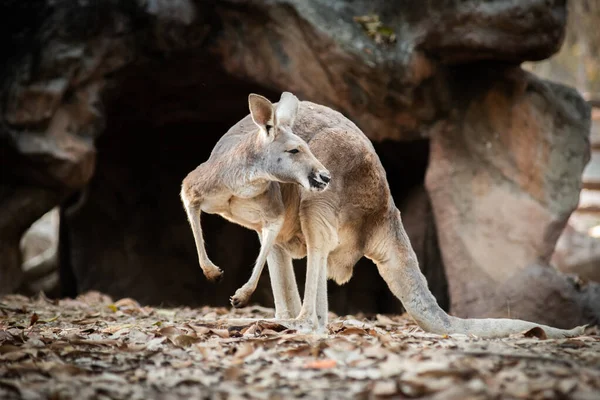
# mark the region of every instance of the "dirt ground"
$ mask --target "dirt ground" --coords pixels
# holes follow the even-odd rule
[[[528,332],[504,339],[486,340],[461,335],[445,337],[423,333],[407,316],[332,316],[328,335],[304,335],[267,322],[238,327],[206,322],[227,316],[265,318],[272,316],[272,309],[253,307],[233,311],[223,308],[158,308],[142,307],[131,299],[114,300],[92,291],[75,299],[52,301],[41,295],[31,299],[13,295],[0,299],[0,398],[5,399],[218,399],[286,399],[293,398],[338,399],[405,398],[450,399],[510,398],[515,399],[600,399],[600,337],[595,327],[578,339],[544,340],[542,331]]]

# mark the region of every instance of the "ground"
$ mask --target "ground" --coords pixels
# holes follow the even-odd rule
[[[0,399],[154,399],[203,398],[212,399],[365,398],[424,398],[457,399],[494,398],[541,398],[600,399],[600,337],[596,328],[589,329],[585,336],[561,340],[544,340],[543,331],[532,331],[504,339],[486,340],[465,336],[445,337],[423,333],[407,316],[332,316],[328,335],[299,334],[272,323],[261,322],[241,327],[209,322],[225,316],[266,318],[272,316],[273,310],[256,306],[234,311],[223,308],[158,308],[142,307],[132,299],[113,300],[97,292],[89,292],[74,299],[50,300],[41,294],[34,298],[12,295],[0,299]]]

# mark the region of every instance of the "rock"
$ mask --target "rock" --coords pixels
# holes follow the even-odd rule
[[[6,186],[1,185],[0,190],[0,272],[0,293],[11,293],[23,284],[22,255],[20,250],[21,234],[25,231],[48,210],[60,200],[56,193],[40,187]]]
[[[463,63],[484,60],[515,63],[546,58],[558,51],[564,36],[566,17],[565,2],[560,0],[545,1],[439,1],[415,3],[391,3],[384,0],[370,1],[332,2],[326,0],[296,1],[263,3],[245,1],[227,2],[217,11],[224,27],[215,43],[214,50],[229,73],[240,78],[252,80],[270,88],[285,88],[313,101],[333,107],[353,119],[370,138],[377,140],[388,138],[404,140],[428,136],[428,127],[443,117],[445,101],[443,67],[446,62]],[[384,24],[394,32],[397,39],[392,45],[377,45],[354,21],[354,17],[370,14],[378,15]]]
[[[577,281],[559,273],[549,264],[533,263],[518,270],[512,275],[492,294],[488,296],[497,307],[490,307],[490,311],[484,314],[493,317],[508,317],[524,319],[531,319],[543,324],[549,324],[566,329],[586,323],[593,324],[600,324],[600,310],[598,306],[600,302],[600,284],[592,283],[580,285]],[[549,314],[547,310],[553,310]]]
[[[433,15],[428,21],[429,25],[421,46],[426,52],[435,54],[447,63],[461,63],[485,60],[494,60],[519,63],[525,60],[536,61],[546,59],[558,51],[564,39],[567,14],[564,1],[528,1],[511,0],[502,2],[479,2],[475,1],[455,2],[452,8]],[[541,30],[544,34],[540,35]]]
[[[50,211],[45,214],[31,226],[23,236],[20,244],[24,262],[32,260],[41,255],[49,249],[58,245],[58,232],[59,214],[57,208]]]
[[[571,225],[567,225],[561,235],[557,243],[551,259],[552,264],[562,272],[576,275],[585,282],[590,281],[600,283],[600,241],[597,237],[593,237],[574,229]]]
[[[100,108],[100,94],[104,84],[103,76],[120,66],[113,57],[112,50],[120,48],[113,37],[119,33],[114,28],[118,23],[111,15],[99,13],[100,8],[107,12],[108,2],[102,8],[97,4],[75,7],[64,2],[59,4],[38,0],[31,2],[8,1],[2,4],[0,23],[6,31],[0,44],[6,64],[0,69],[2,101],[0,105],[0,141],[3,147],[3,156],[12,174],[3,174],[0,181],[0,202],[18,205],[18,213],[10,207],[3,207],[0,216],[2,223],[3,248],[0,254],[0,294],[14,291],[21,283],[19,242],[26,229],[46,212],[58,204],[72,191],[84,187],[93,176],[96,157],[94,139],[102,132],[104,120]]]
[[[577,206],[583,169],[589,159],[589,139],[590,109],[575,90],[537,78],[517,68],[501,68],[493,72],[474,68],[470,71],[462,70],[455,76],[457,104],[452,122],[435,134],[431,141],[431,153],[426,182],[433,206],[444,263],[449,283],[452,313],[462,316],[477,317],[506,315],[510,303],[511,315],[559,326],[568,325],[563,316],[579,316],[578,302],[574,293],[566,291],[565,279],[551,268],[546,274],[549,278],[537,285],[515,286],[528,266],[537,262],[548,263],[558,239],[571,213]],[[548,314],[548,297],[560,294],[566,302]]]
[[[58,295],[60,290],[59,273],[58,240],[59,236],[59,209],[55,208],[45,214],[38,220],[26,231],[21,240],[22,267],[24,274],[23,285],[19,289],[20,292],[30,295],[35,295],[42,291],[49,295]]]

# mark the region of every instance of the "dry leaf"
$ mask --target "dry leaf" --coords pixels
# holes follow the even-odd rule
[[[77,345],[100,346],[121,346],[122,342],[117,340],[105,339],[84,339],[77,335],[71,335],[68,337],[69,343]]]
[[[114,303],[115,306],[119,308],[125,307],[134,308],[138,309],[141,308],[140,304],[136,301],[130,298],[122,298]]]
[[[167,337],[167,338],[171,339],[176,336],[183,334],[183,331],[173,326],[167,326],[169,327],[164,327],[159,329],[158,332],[160,334]]]
[[[535,337],[542,340],[547,340],[547,336],[544,330],[540,327],[534,327],[527,331],[522,334],[526,337]]]
[[[226,381],[231,381],[238,380],[238,379],[242,374],[242,370],[240,366],[237,365],[226,368],[223,374],[223,379]]]
[[[188,347],[200,341],[200,339],[199,338],[187,335],[183,334],[185,335],[178,335],[172,338],[168,338],[173,342],[174,345],[181,347]]]
[[[235,358],[241,360],[245,359],[247,357],[254,352],[254,346],[250,343],[244,343],[239,347],[235,353]]]
[[[565,379],[567,380],[562,380],[558,383],[557,388],[564,394],[568,394],[570,393],[577,387],[578,383],[576,379]]]
[[[9,344],[2,344],[4,345],[0,345],[0,355],[12,352],[21,350],[21,348],[20,346],[16,346]]]
[[[57,314],[53,317],[49,319],[45,320],[40,321],[42,322],[47,323],[55,322],[54,321],[58,320],[58,318],[59,318],[61,314],[59,313]]]
[[[311,369],[328,369],[335,368],[337,364],[338,363],[334,360],[330,359],[326,359],[322,360],[317,360],[309,362],[307,362],[304,366],[304,368]]]
[[[400,392],[409,397],[420,397],[427,393],[427,388],[423,383],[416,382],[401,381],[399,385]]]
[[[138,352],[146,349],[148,345],[144,344],[131,344],[123,343],[119,348],[124,351],[131,352]]]
[[[568,339],[558,345],[563,348],[570,348],[577,349],[581,348],[590,347],[589,346],[586,342],[579,339]]]
[[[101,330],[102,333],[107,333],[112,334],[124,329],[128,329],[132,327],[134,325],[130,324],[126,324],[122,325],[115,325],[109,326]]]
[[[193,365],[193,361],[191,360],[184,360],[186,361],[178,362],[172,362],[170,363],[173,368],[178,369],[183,369],[188,368]]]
[[[343,335],[354,335],[352,334],[361,335],[367,335],[369,334],[365,329],[356,327],[345,327],[338,332],[336,333]]]
[[[38,323],[39,318],[38,314],[34,312],[31,316],[30,321],[30,322],[29,326],[33,326],[37,321]]]
[[[151,339],[146,345],[146,349],[152,351],[156,351],[160,349],[167,338],[165,337],[159,337],[157,338]]]
[[[42,369],[50,373],[51,375],[56,376],[64,375],[70,377],[75,375],[84,374],[85,370],[75,365],[70,364],[56,363],[53,362],[48,365],[42,366]]]
[[[381,324],[389,325],[393,325],[397,324],[396,322],[391,319],[391,318],[385,315],[379,314],[377,314],[376,317],[377,322]]]
[[[21,350],[17,350],[19,351],[14,351],[3,354],[0,357],[1,360],[10,361],[17,361],[28,357],[29,356],[28,352]]]
[[[373,386],[372,390],[374,395],[379,396],[390,396],[397,393],[398,389],[396,382],[392,380],[386,380],[384,381],[377,381]]]
[[[299,345],[301,346],[293,347],[281,353],[285,354],[283,355],[292,356],[306,356],[311,355],[313,347],[309,345]]]
[[[211,328],[204,326],[198,326],[187,324],[186,325],[186,326],[192,329],[199,335],[205,335],[210,333],[211,332]]]

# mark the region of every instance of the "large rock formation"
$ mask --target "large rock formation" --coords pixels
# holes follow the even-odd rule
[[[577,291],[548,267],[540,269],[539,263],[548,263],[558,239],[571,213],[577,206],[581,184],[579,179],[588,160],[590,119],[589,107],[573,89],[540,80],[517,68],[501,68],[496,71],[462,70],[453,76],[459,92],[454,95],[457,107],[447,126],[432,137],[430,162],[427,174],[427,187],[432,199],[444,262],[449,280],[451,308],[457,315],[531,318],[552,324],[569,326],[581,319]],[[556,305],[554,314],[547,314],[549,301]],[[465,83],[472,90],[464,91]]]
[[[551,261],[559,270],[569,274],[576,274],[583,282],[592,281],[600,283],[600,240],[597,238],[577,230],[568,224],[557,242]]]
[[[519,72],[520,61],[545,59],[560,49],[566,18],[565,1],[440,1],[421,2],[293,0],[225,0],[217,2],[152,0],[79,2],[39,0],[33,2],[7,1],[0,12],[3,53],[9,61],[2,71],[0,138],[8,171],[0,180],[0,291],[12,291],[21,284],[18,242],[25,229],[51,207],[61,202],[61,266],[66,293],[97,288],[115,296],[133,296],[146,303],[227,304],[227,297],[246,279],[258,245],[254,234],[216,218],[205,218],[210,256],[226,270],[226,280],[217,288],[206,283],[196,262],[193,240],[178,198],[179,183],[188,171],[206,158],[216,140],[247,111],[247,92],[259,92],[275,100],[282,89],[295,92],[299,97],[334,107],[357,123],[378,145],[397,203],[401,207],[424,270],[440,303],[447,307],[446,274],[456,314],[475,316],[498,312],[498,302],[489,297],[489,282],[506,282],[536,261],[546,262],[578,195],[581,168],[587,160],[586,108],[576,93]],[[400,308],[370,264],[362,260],[354,281],[332,291],[332,307],[339,312],[398,312]],[[501,229],[503,266],[476,252],[487,252],[498,240],[490,235],[477,236],[477,228],[489,232],[487,225]],[[541,316],[523,304],[510,304],[512,315],[533,319]],[[492,158],[483,157],[480,140],[485,136],[499,143]],[[268,305],[271,300],[266,275],[254,299]],[[567,284],[561,292],[583,310],[580,293]],[[550,278],[539,282],[565,281],[550,267],[541,267]],[[557,306],[545,313],[559,323],[562,317]],[[505,233],[508,228],[528,238],[524,243]],[[569,157],[561,158],[552,145],[570,149]],[[560,169],[560,176],[540,170],[540,166]],[[429,159],[428,194],[422,190]],[[502,219],[513,211],[529,218]],[[518,152],[515,160],[510,152],[522,145],[529,148]],[[467,259],[468,276],[457,266]],[[463,174],[478,172],[476,184]],[[502,214],[494,206],[509,200]],[[426,152],[431,137],[431,160]]]

